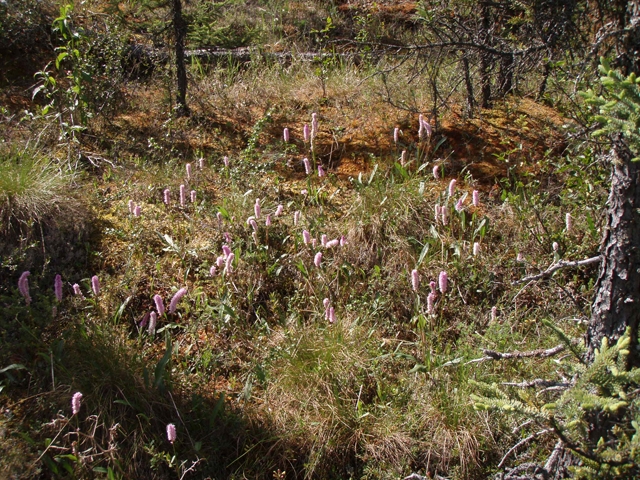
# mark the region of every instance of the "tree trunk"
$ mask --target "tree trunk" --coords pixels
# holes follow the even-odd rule
[[[466,55],[463,55],[462,59],[462,63],[464,74],[465,84],[467,93],[466,106],[466,113],[469,118],[473,118],[474,114],[474,103],[475,103],[473,90],[473,86],[470,73],[470,68],[468,59]]]
[[[640,366],[640,357],[637,350],[637,338],[640,315],[640,213],[640,163],[631,162],[633,155],[620,133],[613,140],[613,168],[610,193],[608,203],[606,231],[601,246],[602,258],[590,322],[587,333],[588,357],[593,358],[594,348],[599,348],[604,337],[608,337],[611,343],[623,335],[627,327],[631,328],[632,349],[629,358],[630,366]]]
[[[481,86],[481,104],[482,108],[490,108],[491,104],[491,84],[490,73],[489,71],[492,63],[492,55],[486,51],[480,51],[480,65],[479,69]],[[481,42],[486,45],[490,43],[490,24],[491,20],[490,15],[490,8],[488,4],[484,2],[481,5]]]
[[[185,56],[184,47],[187,27],[182,15],[182,0],[173,0],[173,19],[175,39],[176,70],[177,76],[177,117],[188,116],[190,112],[186,102],[187,78],[185,64]]]

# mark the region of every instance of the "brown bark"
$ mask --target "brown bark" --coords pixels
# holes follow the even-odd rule
[[[589,350],[589,357],[593,358],[594,348],[599,348],[604,337],[608,337],[611,343],[623,335],[627,327],[631,327],[633,346],[629,360],[631,366],[640,366],[640,357],[636,350],[640,308],[640,164],[631,162],[633,155],[619,133],[613,141],[613,166],[610,195],[608,201],[606,230],[601,246],[602,258],[590,322],[587,333],[587,343]]]
[[[491,86],[490,69],[493,62],[493,58],[491,54],[484,50],[480,50],[480,65],[479,69],[481,88],[481,108],[490,108],[491,104]],[[490,27],[491,21],[490,12],[490,8],[488,4],[484,2],[480,5],[481,11],[481,41],[486,45],[490,40]]]
[[[186,102],[187,78],[185,64],[185,49],[184,49],[187,27],[182,15],[182,0],[173,0],[173,20],[175,39],[176,70],[177,76],[177,117],[188,116],[190,112]]]

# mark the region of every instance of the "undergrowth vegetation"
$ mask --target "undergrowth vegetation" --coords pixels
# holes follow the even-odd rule
[[[592,264],[517,283],[557,263],[596,256],[603,231],[608,171],[597,144],[586,140],[578,124],[523,94],[507,96],[472,118],[462,107],[465,101],[457,64],[437,66],[451,93],[438,93],[432,75],[410,62],[362,48],[355,59],[331,42],[347,36],[360,41],[416,40],[418,19],[401,10],[370,11],[341,2],[242,2],[192,2],[186,11],[191,47],[263,46],[270,52],[317,49],[313,60],[255,55],[248,64],[230,58],[207,63],[192,55],[189,67],[189,119],[175,116],[172,66],[167,58],[135,57],[136,69],[128,70],[125,43],[161,44],[167,41],[166,5],[134,4],[63,7],[54,23],[55,49],[39,71],[25,102],[13,102],[14,86],[4,85],[2,121],[7,133],[0,156],[0,477],[33,478],[399,478],[413,473],[451,478],[485,478],[516,462],[541,462],[556,440],[526,418],[495,413],[511,406],[498,386],[575,371],[566,358],[527,357],[496,361],[482,353],[552,349],[561,330],[567,338],[582,335],[593,295],[595,269]],[[563,99],[567,80],[562,72],[551,80],[546,95],[549,104]],[[118,13],[111,24],[91,8]],[[536,441],[512,447],[534,433]],[[432,58],[414,57],[429,66]]]

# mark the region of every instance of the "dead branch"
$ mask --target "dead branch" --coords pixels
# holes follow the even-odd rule
[[[571,384],[566,382],[560,382],[541,379],[535,379],[531,381],[526,381],[518,383],[514,382],[503,382],[502,385],[516,387],[521,388],[544,387],[542,388],[558,387],[567,388],[571,386]]]
[[[578,267],[590,264],[599,262],[601,259],[601,255],[578,261],[560,261],[557,263],[553,264],[549,267],[543,272],[539,274],[525,277],[512,283],[514,285],[537,280],[551,276],[554,272],[560,269],[568,267]]]
[[[541,349],[522,352],[518,351],[502,353],[486,349],[483,349],[483,353],[487,356],[468,361],[466,364],[478,363],[490,360],[497,360],[517,358],[523,358],[534,357],[547,358],[565,350],[566,346],[564,344],[560,344],[550,349]]]
[[[527,437],[521,440],[508,450],[498,465],[498,468],[502,468],[506,460],[509,456],[512,453],[520,447],[540,436],[552,431],[552,429],[545,429],[530,435]]]

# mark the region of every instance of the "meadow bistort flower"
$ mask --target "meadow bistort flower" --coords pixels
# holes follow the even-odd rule
[[[79,284],[78,285],[77,283],[72,286],[74,293],[74,295],[81,296],[83,296]]]
[[[305,143],[308,143],[310,138],[310,134],[309,127],[306,123],[303,127],[303,139]]]
[[[293,216],[294,226],[297,226],[299,222],[300,216],[300,211],[295,211]]]
[[[216,265],[212,265],[209,272],[212,277],[216,275],[217,271]]]
[[[265,224],[267,227],[271,226],[271,214],[267,214],[265,218]]]
[[[198,161],[198,165],[200,170],[202,170],[204,167],[204,158],[202,157],[200,157]]]
[[[427,313],[430,314],[434,312],[434,303],[436,295],[432,290],[427,296]]]
[[[449,198],[450,196],[451,198],[454,194],[457,181],[456,179],[452,179],[450,182],[448,189]]]
[[[493,306],[491,310],[491,320],[494,321],[496,320],[497,316],[497,307],[495,306]]]
[[[314,265],[319,268],[321,266],[322,256],[322,252],[317,252],[314,258]]]
[[[326,234],[322,234],[321,237],[321,245],[324,247],[326,247],[326,245],[328,238]]]
[[[164,204],[169,205],[170,201],[170,188],[169,190],[168,188],[164,190],[163,195]]]
[[[283,205],[279,204],[276,209],[274,213],[274,216],[280,216],[283,212],[284,208]]]
[[[134,212],[133,213],[135,217],[140,217],[141,215],[141,207],[138,205],[137,204],[134,208]]]
[[[91,282],[92,290],[95,296],[98,296],[100,292],[100,284],[99,279],[97,275],[95,275],[91,278]]]
[[[478,190],[473,190],[472,195],[472,204],[474,207],[478,207],[479,205],[479,194]]]
[[[336,319],[335,311],[334,307],[329,307],[328,318],[329,316],[329,321],[331,324],[335,323]]]
[[[229,160],[228,156],[224,156],[223,158],[223,162],[226,168],[230,167],[229,166]]]
[[[78,414],[80,410],[81,406],[81,402],[83,397],[83,394],[79,392],[76,392],[72,397],[71,401],[72,413],[74,415]]]
[[[326,174],[325,170],[323,169],[322,165],[319,164],[317,168],[318,168],[318,176],[320,177],[324,177]]]
[[[155,294],[153,298],[156,308],[156,310],[159,316],[163,315],[165,311],[165,309],[162,297],[158,294]]]
[[[20,292],[25,299],[27,305],[31,304],[31,298],[29,292],[29,288],[28,277],[31,273],[28,271],[24,271],[21,275],[18,281],[18,287]]]
[[[257,198],[254,206],[255,219],[259,219],[261,214],[261,209],[260,200],[261,199]]]
[[[178,303],[187,292],[187,288],[183,287],[175,293],[170,302],[169,309],[169,313],[173,314],[176,311]]]
[[[130,199],[128,202],[128,206],[130,213],[134,213],[135,204],[133,200]]]
[[[305,168],[305,172],[307,175],[311,174],[311,165],[309,159],[305,157],[304,159],[303,157],[303,163]]]
[[[479,254],[480,250],[480,243],[478,242],[474,242],[473,247],[473,255],[476,256]]]
[[[283,131],[283,138],[285,143],[288,143],[290,139],[290,136],[289,129],[285,127]]]
[[[571,232],[573,224],[572,217],[570,213],[567,213],[565,218],[566,230],[567,233]]]
[[[181,184],[179,188],[180,194],[180,204],[183,208],[185,206],[186,200],[186,188],[184,184]]]
[[[149,322],[148,331],[150,335],[154,335],[155,333],[156,326],[157,320],[157,315],[155,311],[152,311],[149,316]]]
[[[56,298],[59,302],[61,302],[63,297],[63,284],[62,279],[60,274],[55,275],[54,284],[54,291]]]
[[[438,180],[440,179],[440,175],[439,171],[440,167],[437,165],[435,165],[432,172],[435,179]]]
[[[463,204],[464,197],[461,197],[456,203],[454,208],[457,212],[461,212],[464,209]]]
[[[411,280],[412,288],[414,292],[417,292],[419,287],[419,274],[417,269],[413,269],[411,273]]]
[[[396,128],[395,126],[393,135],[394,143],[396,143],[397,144],[399,140],[399,130],[400,130],[397,126]]]
[[[224,273],[227,274],[231,274],[233,269],[233,262],[235,257],[234,253],[232,253],[227,256],[225,263]]]
[[[326,249],[330,249],[335,247],[339,245],[340,241],[338,239],[334,239],[327,242],[326,241],[325,247]]]
[[[311,239],[310,233],[306,230],[303,230],[302,234],[303,238],[303,243],[304,241],[305,245],[310,243]]]
[[[225,258],[232,253],[232,251],[230,247],[226,244],[224,244],[222,245],[222,249]]]
[[[177,437],[176,428],[174,424],[170,423],[171,424],[167,424],[166,429],[167,437],[168,441],[172,444],[176,441]]]
[[[446,293],[448,286],[448,277],[446,272],[445,271],[441,271],[439,275],[439,288],[442,294]]]
[[[193,189],[190,193],[190,199],[192,203],[195,203],[196,201],[196,191],[194,190]]]
[[[191,180],[192,168],[192,167],[190,163],[187,163],[186,166],[186,173],[188,181],[190,178]]]

